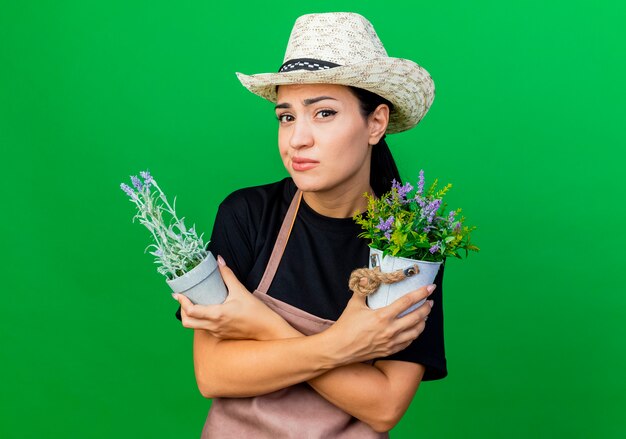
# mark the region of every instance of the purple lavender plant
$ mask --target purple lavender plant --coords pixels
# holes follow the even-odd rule
[[[413,186],[409,183],[406,183],[404,186],[402,185],[394,179],[392,181],[392,191],[394,188],[397,192],[397,196],[401,203],[407,203],[411,200],[407,200],[406,197],[409,192],[413,190]]]

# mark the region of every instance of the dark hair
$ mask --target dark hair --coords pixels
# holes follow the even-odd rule
[[[371,163],[370,168],[370,184],[376,196],[380,196],[386,192],[391,191],[393,179],[401,183],[401,178],[396,164],[388,145],[385,140],[386,135],[383,135],[378,143],[372,147]],[[352,86],[347,86],[360,102],[361,115],[366,118],[381,104],[389,105],[390,113],[394,107],[392,103],[386,99],[370,91]]]

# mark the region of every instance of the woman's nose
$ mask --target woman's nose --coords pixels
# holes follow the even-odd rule
[[[298,149],[304,147],[312,146],[314,142],[311,128],[307,122],[301,119],[296,121],[292,126],[292,130],[290,140],[290,147]]]

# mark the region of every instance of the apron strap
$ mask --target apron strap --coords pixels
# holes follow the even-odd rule
[[[266,294],[273,280],[285,248],[295,220],[302,196],[302,191],[297,189],[282,224],[268,263],[262,278],[257,289],[258,293]]]

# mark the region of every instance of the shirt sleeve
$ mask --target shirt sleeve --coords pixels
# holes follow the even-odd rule
[[[254,223],[250,217],[251,207],[240,191],[235,191],[224,200],[218,208],[210,240],[207,248],[217,259],[218,255],[222,256],[228,266],[240,280],[250,271],[253,264],[253,229]],[[182,321],[180,304],[174,316]]]
[[[443,283],[444,269],[445,265],[442,265],[435,278],[434,283],[438,286],[429,298],[435,302],[426,322],[424,331],[408,347],[403,350],[384,358],[386,360],[398,360],[419,363],[425,366],[425,373],[422,381],[427,381],[441,379],[447,376],[447,367],[445,355],[444,334],[443,297]]]

